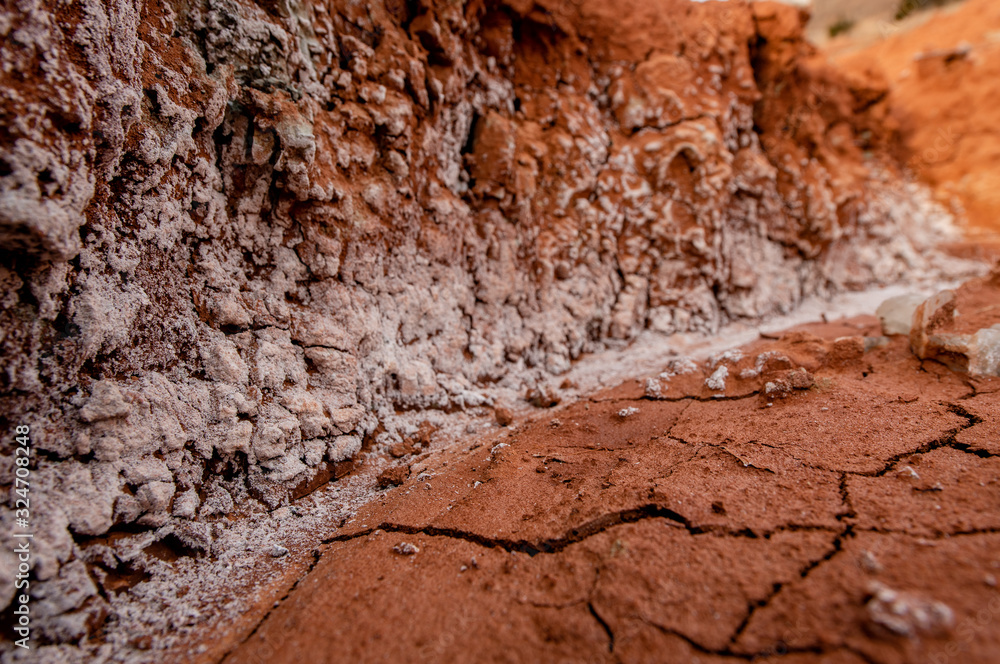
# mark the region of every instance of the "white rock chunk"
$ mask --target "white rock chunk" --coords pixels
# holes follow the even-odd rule
[[[123,397],[118,387],[113,381],[101,380],[94,384],[91,397],[85,405],[81,408],[80,417],[83,421],[90,423],[124,417],[129,413],[130,407]]]
[[[710,389],[714,391],[724,391],[726,388],[726,379],[730,373],[726,366],[720,366],[705,380],[705,385]]]
[[[912,326],[913,316],[917,308],[926,298],[920,294],[910,293],[887,299],[876,309],[876,314],[879,318],[884,336],[903,335],[909,335]]]

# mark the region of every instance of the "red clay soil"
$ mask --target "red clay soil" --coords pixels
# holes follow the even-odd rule
[[[997,296],[997,290],[1000,286],[1000,273],[994,273],[989,277],[969,281],[956,291],[956,309],[959,313],[948,327],[942,329],[946,331],[961,334],[973,334],[980,329],[989,327],[996,322],[1000,306],[1000,300]]]
[[[908,164],[920,178],[935,188],[941,200],[967,217],[972,240],[967,247],[985,256],[1000,256],[1000,133],[997,129],[1000,124],[1000,4],[992,0],[969,0],[962,5],[936,11],[926,22],[912,30],[902,31],[868,48],[838,56],[838,63],[843,69],[870,77],[874,69],[889,81],[888,103],[908,153]]]
[[[974,379],[912,355],[906,337],[882,338],[874,317],[799,328],[696,366],[674,358],[656,378],[633,381],[560,409],[553,409],[443,458],[432,470],[422,470],[366,508],[317,551],[315,565],[225,662],[463,661],[492,662],[879,662],[997,662],[1000,635],[1000,378]],[[994,301],[1000,301],[1000,285],[988,281]]]

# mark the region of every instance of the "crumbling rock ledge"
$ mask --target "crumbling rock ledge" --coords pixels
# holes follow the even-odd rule
[[[250,498],[277,507],[294,491],[336,474],[366,446],[388,447],[415,430],[405,412],[449,411],[491,405],[495,388],[521,391],[538,376],[562,372],[579,355],[643,331],[714,331],[724,320],[787,311],[806,295],[897,279],[907,271],[935,269],[925,250],[948,228],[948,217],[919,188],[901,182],[892,164],[892,135],[879,130],[884,90],[876,80],[843,80],[801,40],[802,15],[772,4],[523,0],[322,2],[218,0],[60,4],[52,0],[26,0],[3,9],[0,100],[0,278],[2,287],[0,414],[5,425],[30,424],[35,448],[36,542],[33,572],[38,592],[61,600],[38,604],[37,633],[45,642],[78,642],[106,618],[108,602],[81,561],[82,544],[118,531],[173,526],[185,545],[204,548],[212,522]],[[11,454],[4,454],[0,485],[12,482]],[[0,605],[7,605],[14,590],[3,574]]]

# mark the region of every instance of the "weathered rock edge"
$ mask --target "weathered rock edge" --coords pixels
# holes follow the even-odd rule
[[[359,454],[363,444],[388,445],[409,432],[398,412],[490,406],[494,388],[520,390],[538,376],[564,371],[576,356],[644,329],[713,331],[726,320],[788,310],[806,295],[899,278],[906,271],[932,268],[922,251],[948,223],[920,189],[900,183],[890,164],[891,141],[880,128],[884,90],[876,81],[843,81],[801,41],[801,14],[778,6],[660,0],[629,3],[539,1],[258,3],[224,0],[164,3],[24,0],[0,14],[0,79],[0,281],[2,285],[0,415],[7,431],[21,422],[32,426],[35,555],[32,561],[41,639],[78,640],[106,606],[77,555],[80,545],[115,528],[151,528],[173,523],[188,547],[206,547],[210,521],[252,496],[276,506],[298,487]],[[0,468],[0,485],[13,482],[9,436]],[[4,573],[0,607],[14,593]],[[4,510],[1,540],[9,535],[11,512]]]

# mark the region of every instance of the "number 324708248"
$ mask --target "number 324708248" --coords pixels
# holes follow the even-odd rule
[[[15,518],[20,519],[27,519],[29,515],[30,504],[29,497],[30,485],[28,479],[30,472],[29,468],[30,458],[30,428],[25,425],[20,425],[15,428],[16,441],[18,445],[15,449],[15,483],[13,491],[17,497],[15,501]]]

